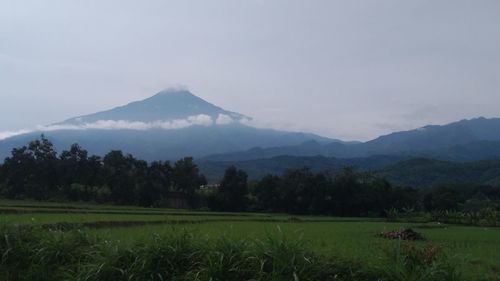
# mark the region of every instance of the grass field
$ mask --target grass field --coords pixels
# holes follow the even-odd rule
[[[488,228],[447,225],[423,225],[403,223],[389,223],[379,219],[318,217],[299,217],[281,214],[275,215],[266,214],[193,212],[164,209],[152,209],[132,207],[104,206],[81,204],[65,204],[16,201],[0,201],[0,224],[38,225],[47,228],[88,228],[88,232],[107,241],[112,241],[125,246],[149,239],[152,234],[165,234],[186,231],[209,240],[215,240],[222,236],[234,239],[264,239],[269,236],[283,235],[291,239],[305,241],[313,251],[325,255],[329,255],[357,262],[376,268],[385,262],[385,252],[399,242],[380,238],[375,235],[383,231],[396,230],[405,227],[410,227],[424,235],[428,240],[421,242],[411,242],[417,245],[432,244],[440,246],[460,266],[468,280],[496,280],[500,274],[500,228]]]

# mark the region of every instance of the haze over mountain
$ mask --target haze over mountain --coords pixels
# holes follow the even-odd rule
[[[181,120],[200,115],[208,116],[213,120],[220,123],[226,123],[234,121],[243,122],[251,118],[238,113],[227,111],[204,100],[194,95],[187,90],[166,89],[147,99],[130,103],[124,106],[117,107],[113,109],[88,115],[72,118],[61,123],[64,124],[73,124],[77,125],[81,124],[90,123],[106,120],[136,122],[155,122],[162,121]]]
[[[311,134],[278,131],[276,130],[255,128],[245,124],[251,119],[241,114],[225,110],[207,102],[186,90],[174,90],[170,89],[161,92],[149,98],[105,111],[88,115],[71,118],[65,121],[20,134],[0,141],[0,156],[2,160],[9,154],[12,148],[21,146],[43,134],[53,142],[58,150],[67,149],[72,143],[78,143],[91,153],[102,155],[111,150],[122,150],[139,158],[147,160],[175,160],[182,157],[189,156],[200,157],[215,153],[224,153],[247,149],[257,146],[263,147],[293,145],[312,140],[324,143],[334,141],[330,139]]]
[[[309,156],[322,155],[328,157],[350,158],[355,157],[367,157],[377,155],[397,155],[411,157],[424,157],[447,160],[464,161],[500,158],[500,118],[487,119],[483,117],[469,120],[464,120],[441,126],[429,126],[409,131],[397,132],[377,138],[368,142],[348,143],[335,142],[324,144],[311,141],[296,145],[265,148],[257,147],[249,150],[219,155],[212,155],[203,159],[207,161],[232,161],[251,160],[269,158],[282,155],[299,156]]]
[[[367,142],[344,142],[312,134],[280,131],[269,129],[256,128],[249,125],[251,118],[241,114],[225,110],[202,99],[185,90],[168,89],[160,92],[149,98],[102,112],[71,118],[65,121],[35,129],[0,141],[0,159],[4,159],[14,147],[20,147],[44,133],[54,143],[59,151],[66,149],[73,143],[78,143],[91,153],[102,155],[112,150],[122,150],[138,158],[148,160],[174,160],[187,156],[200,157],[199,162],[213,162],[242,161],[271,158],[278,156],[295,156],[299,157],[320,155],[325,157],[346,158],[361,158],[382,155],[404,157],[424,157],[436,159],[465,161],[474,160],[491,159],[500,157],[500,119],[479,118],[461,121],[441,126],[427,126],[414,130],[392,133]]]

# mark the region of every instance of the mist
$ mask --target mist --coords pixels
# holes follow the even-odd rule
[[[431,124],[443,124],[466,118],[498,116],[500,77],[500,16],[500,2],[492,0],[476,1],[457,0],[427,1],[370,0],[362,1],[283,1],[233,1],[227,0],[205,1],[131,1],[127,0],[51,1],[32,0],[22,1],[5,0],[0,3],[0,130],[4,136],[18,130],[51,124],[70,118],[104,110],[148,97],[162,89],[172,86],[185,85],[196,95],[221,107],[253,117],[258,125],[277,129],[311,132],[330,137],[348,140],[366,140],[395,131],[412,129]]]
[[[16,131],[10,131],[0,132],[0,140],[24,134],[35,132],[46,132],[62,130],[145,130],[154,129],[169,130],[187,128],[193,126],[202,126],[225,125],[235,122],[239,122],[224,114],[220,114],[215,120],[211,117],[204,114],[189,116],[188,118],[171,120],[160,120],[152,122],[144,122],[121,120],[99,120],[95,122],[76,124],[64,124],[64,123],[45,126],[38,126],[32,129],[24,129]]]

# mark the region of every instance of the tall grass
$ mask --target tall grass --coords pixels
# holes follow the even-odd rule
[[[281,233],[260,240],[220,238],[212,240],[196,233],[177,231],[164,235],[151,235],[149,239],[130,245],[121,244],[92,236],[81,230],[61,231],[51,231],[33,227],[0,226],[0,280],[19,281],[23,280],[56,281],[61,280],[94,281],[110,281],[119,280],[142,281],[146,280],[159,281],[240,281],[244,280],[261,281],[315,281],[338,280],[360,281],[381,280],[461,280],[452,263],[442,267],[440,263],[442,257],[437,255],[428,260],[413,249],[399,251],[387,268],[370,268],[362,264],[317,254],[309,250],[308,243],[301,239],[291,238]],[[420,265],[408,267],[409,264],[415,264],[421,258],[425,258]],[[413,278],[412,273],[423,278]],[[450,279],[446,276],[452,276],[456,279]],[[435,279],[424,279],[430,277]]]
[[[387,280],[416,281],[449,281],[462,280],[462,275],[456,262],[452,259],[448,257],[440,246],[432,244],[418,245],[403,241],[399,241],[399,243],[387,250],[388,263],[384,269]]]

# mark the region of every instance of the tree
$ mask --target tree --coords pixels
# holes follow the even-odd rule
[[[58,176],[56,167],[57,161],[57,155],[51,142],[42,135],[41,138],[30,142],[27,146],[12,150],[11,157],[5,158],[4,169],[4,175],[7,186],[7,196],[14,198],[26,197],[40,200],[47,199],[53,196],[57,193],[57,182]]]
[[[72,144],[69,150],[63,151],[59,157],[58,171],[60,175],[59,180],[62,187],[63,196],[73,200],[87,200],[90,196],[88,188],[86,184],[86,178],[89,176],[87,171],[88,163],[88,152],[80,147],[78,144]],[[83,186],[85,190],[79,191],[72,190],[72,184],[78,184]]]
[[[449,186],[440,186],[435,190],[431,193],[424,195],[424,205],[427,210],[454,210],[458,208],[459,204],[464,202],[463,198],[461,198],[460,194],[453,188]]]
[[[27,147],[26,146],[19,148],[14,148],[11,153],[11,156],[6,158],[3,167],[3,174],[5,186],[5,193],[8,198],[19,199],[27,196],[33,176],[32,175],[35,169],[35,159],[28,151]]]
[[[196,164],[194,164],[192,157],[187,157],[176,161],[172,170],[172,178],[173,186],[174,190],[184,193],[188,200],[190,205],[194,206],[196,202],[195,193],[200,187],[202,185],[206,184],[206,180],[205,177],[199,174],[199,170]]]
[[[89,157],[85,164],[83,175],[84,175],[83,184],[93,190],[89,194],[90,199],[96,199],[97,193],[104,185],[104,179],[103,162],[99,156],[94,155]]]
[[[28,146],[28,150],[32,155],[35,161],[34,180],[32,183],[32,188],[31,197],[39,200],[43,199],[47,199],[57,194],[57,180],[58,178],[56,165],[57,161],[57,154],[52,143],[42,134],[40,139],[30,142]]]
[[[333,187],[331,190],[330,196],[332,197],[332,206],[334,214],[342,216],[359,215],[359,211],[363,206],[361,200],[361,196],[362,186],[360,182],[359,174],[356,173],[354,169],[350,168],[345,168],[334,178],[332,183]]]
[[[222,182],[221,180],[220,188],[217,194],[217,200],[218,208],[223,211],[240,211],[245,210],[246,206],[246,197],[248,192],[247,181],[248,175],[242,170],[238,170],[236,167],[232,166],[226,169]]]
[[[256,205],[257,209],[267,211],[280,211],[278,207],[280,204],[280,197],[278,191],[278,189],[281,184],[281,178],[277,176],[273,175],[267,175],[258,182],[255,187],[254,191],[254,195],[256,198]]]
[[[134,171],[135,159],[130,155],[125,156],[121,151],[112,151],[106,154],[103,160],[104,167],[105,181],[111,192],[111,200],[118,203],[125,204],[133,204],[136,198],[135,189],[135,178]]]
[[[145,180],[139,184],[138,195],[139,204],[146,206],[153,206],[157,202],[167,197],[167,195],[171,185],[171,180],[172,168],[168,162],[164,163],[160,161],[154,161],[147,169],[147,174]]]

